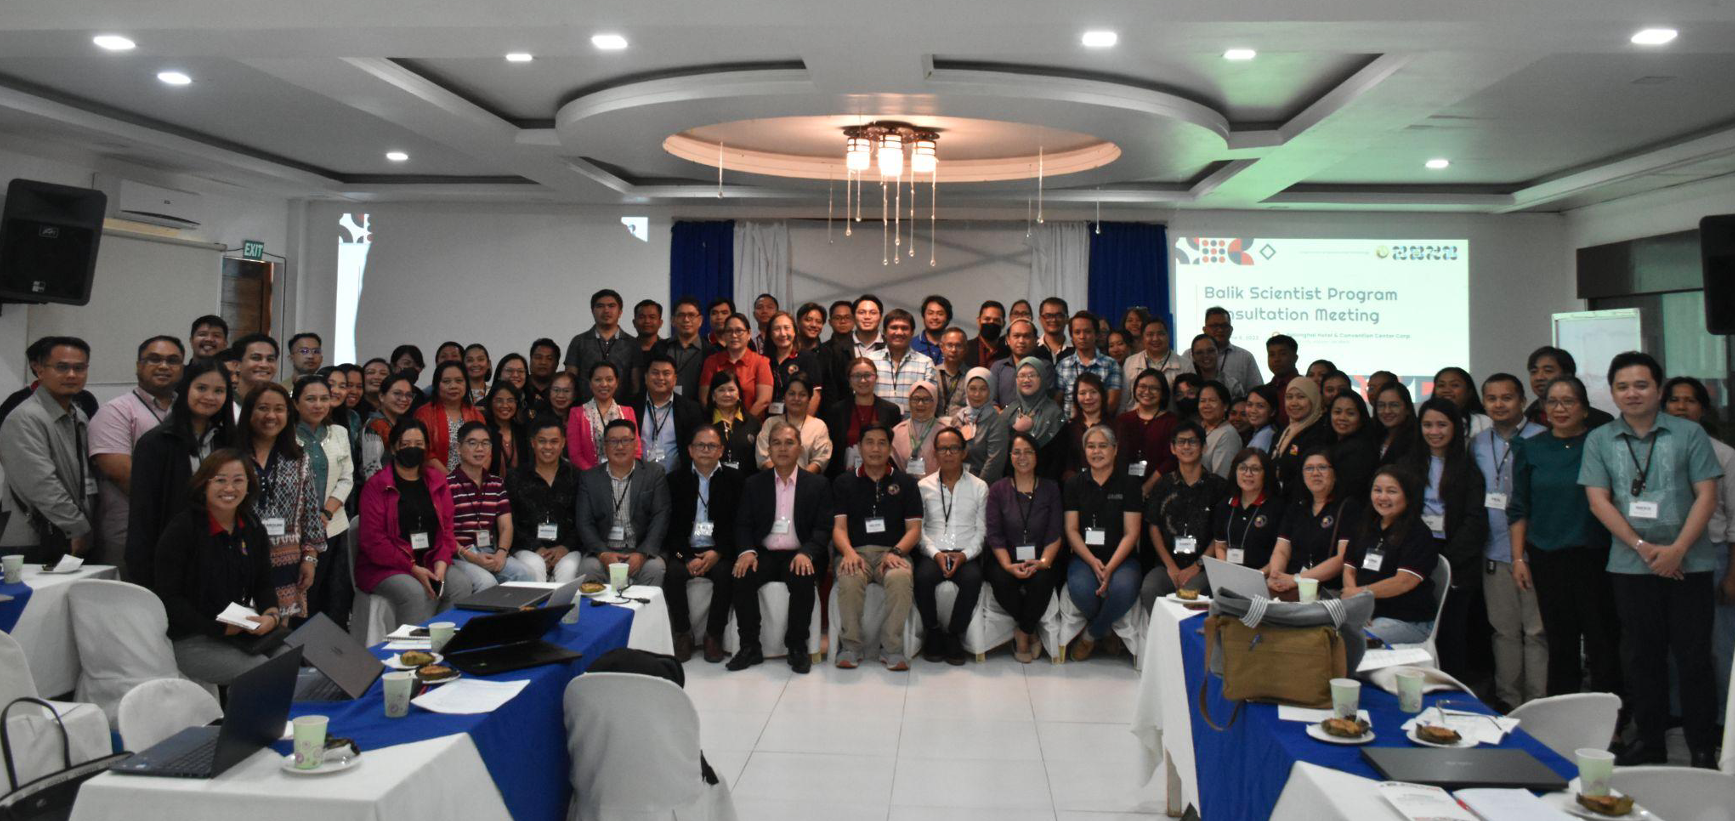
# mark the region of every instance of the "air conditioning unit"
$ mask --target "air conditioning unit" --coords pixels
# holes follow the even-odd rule
[[[201,196],[195,193],[155,186],[128,179],[97,174],[96,187],[108,194],[108,217],[118,219],[180,229],[196,229],[202,225]]]

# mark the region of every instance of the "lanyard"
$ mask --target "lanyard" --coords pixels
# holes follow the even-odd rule
[[[162,424],[165,414],[158,412],[153,402],[148,401],[144,398],[140,396],[136,388],[135,388],[132,394],[137,401],[146,408],[158,424]]]
[[[712,477],[708,478],[700,474],[700,486],[703,492],[695,494],[706,517],[709,521],[709,508],[708,503],[711,490],[710,485],[711,478],[715,478],[717,468],[713,468],[713,472]],[[695,474],[698,474],[696,467]]]
[[[1499,437],[1495,435],[1493,428],[1489,428],[1488,432],[1491,454],[1499,454],[1495,466],[1495,488],[1502,488],[1502,478],[1504,467],[1511,454],[1512,446],[1510,441],[1503,442],[1508,446],[1502,454],[1498,449]],[[1521,430],[1514,433],[1515,437],[1521,434]]]
[[[634,472],[636,472],[636,464],[634,469],[629,472],[628,476],[621,480],[614,480],[611,473],[611,482],[618,481],[622,486],[622,490],[618,493],[614,493],[614,515],[618,519],[621,508],[625,500],[630,493],[630,483]]]
[[[949,379],[947,372],[942,368],[938,368],[937,375],[939,380],[940,396],[937,402],[938,409],[943,411],[948,406],[952,392],[952,386],[955,382],[956,377]]]
[[[1633,479],[1630,489],[1630,495],[1637,498],[1644,490],[1648,481],[1648,475],[1657,442],[1653,439],[1642,467],[1641,466],[1632,443],[1632,437],[1625,437],[1626,446],[1635,469],[1639,471],[1639,475]]]
[[[1243,535],[1240,541],[1239,549],[1245,550],[1246,541],[1262,507],[1262,505],[1255,505],[1252,509],[1240,508],[1248,513],[1247,520],[1247,524],[1243,531]],[[1232,525],[1231,523],[1230,542],[1230,548],[1235,549],[1237,548],[1232,535]]]
[[[938,423],[938,418],[930,419],[919,437],[916,432],[915,420],[911,420],[909,439],[912,458],[919,458],[922,446],[931,432]]]
[[[646,412],[650,422],[650,444],[656,444],[660,439],[660,432],[667,422],[672,413],[673,405],[672,401],[664,408],[660,418],[655,407],[651,406],[647,400]]]
[[[949,521],[953,506],[952,502],[955,498],[955,489],[949,494],[944,481],[938,481],[943,509],[944,527],[949,530]]]
[[[1015,503],[1020,515],[1021,533],[1023,537],[1022,541],[1028,541],[1029,537],[1028,523],[1034,504],[1034,496],[1037,485],[1033,478],[1032,490],[1028,495],[1018,490],[1014,484],[1014,491]]]

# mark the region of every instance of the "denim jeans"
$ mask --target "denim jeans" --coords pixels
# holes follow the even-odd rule
[[[1427,640],[1433,629],[1433,622],[1411,622],[1385,617],[1376,617],[1370,621],[1366,627],[1366,631],[1380,638],[1389,645],[1410,644],[1420,644]]]
[[[1115,623],[1138,602],[1141,579],[1140,569],[1136,561],[1129,560],[1124,562],[1111,574],[1106,594],[1099,597],[1096,591],[1100,585],[1094,572],[1084,561],[1070,561],[1067,572],[1067,589],[1072,602],[1087,619],[1086,633],[1093,641],[1107,634]]]

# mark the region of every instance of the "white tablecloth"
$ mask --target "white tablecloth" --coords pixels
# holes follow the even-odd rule
[[[1377,793],[1377,781],[1304,762],[1296,762],[1273,810],[1271,821],[1330,821],[1335,818],[1344,821],[1404,821],[1404,816]]]
[[[467,821],[509,820],[508,812],[469,735],[459,734],[363,752],[362,763],[353,770],[323,775],[291,775],[280,771],[282,757],[270,749],[262,750],[213,780],[144,777],[105,773],[82,785],[72,817],[76,821],[108,821],[121,818],[172,819],[179,821],[232,821],[245,818],[312,819],[319,821],[379,821],[407,819],[463,819]]]
[[[65,759],[60,728],[39,707],[21,704],[12,709],[5,722],[19,785],[63,769]],[[114,753],[108,718],[96,705],[50,701],[64,726],[71,749],[71,762],[78,764]],[[7,786],[4,777],[0,775],[0,790]]]
[[[1187,695],[1179,636],[1179,622],[1199,614],[1173,602],[1159,598],[1150,615],[1131,730],[1141,743],[1142,753],[1141,767],[1147,782],[1159,777],[1166,778],[1169,812],[1177,816],[1186,805],[1198,806],[1198,786],[1193,747],[1189,700]]]
[[[38,689],[45,697],[70,693],[75,687],[80,669],[79,659],[75,645],[66,594],[70,582],[87,579],[118,579],[118,570],[112,566],[87,564],[76,572],[65,574],[43,574],[37,566],[26,566],[23,581],[32,588],[32,593],[11,633],[23,648]]]

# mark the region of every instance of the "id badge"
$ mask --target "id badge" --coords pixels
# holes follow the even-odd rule
[[[851,446],[847,452],[847,467],[852,470],[858,469],[862,464],[862,459],[858,446]]]
[[[775,520],[771,530],[772,534],[783,535],[788,534],[792,532],[792,522],[787,518]]]
[[[537,529],[537,537],[539,540],[552,541],[558,538],[558,528],[557,524],[550,522],[546,522],[539,525]]]
[[[886,520],[882,517],[870,517],[865,520],[865,532],[871,534],[882,533],[886,531]]]
[[[607,539],[613,541],[619,541],[625,539],[624,526],[616,525],[611,527],[608,532]]]
[[[785,403],[778,401],[780,402],[771,402],[768,407],[768,415],[782,415],[785,411]]]
[[[1142,477],[1146,476],[1147,470],[1147,462],[1143,460],[1135,462],[1129,463],[1128,468],[1128,475],[1135,477]]]
[[[86,476],[84,480],[83,492],[85,496],[93,496],[98,494],[98,487],[95,478],[91,476]]]
[[[1505,511],[1508,499],[1507,494],[1496,492],[1489,492],[1485,494],[1485,507],[1489,509],[1500,510]]]
[[[1628,512],[1628,517],[1634,519],[1642,519],[1653,520],[1659,517],[1659,503],[1652,501],[1634,501],[1629,503]]]
[[[262,523],[268,536],[275,537],[281,537],[285,535],[286,531],[286,520],[280,517],[265,518]]]
[[[1015,546],[1015,560],[1021,562],[1036,560],[1036,546],[1032,544],[1026,544]]]
[[[911,474],[922,474],[926,473],[925,466],[925,458],[913,457],[907,463],[906,471]]]
[[[693,536],[713,537],[716,523],[709,521],[704,522],[695,522],[693,528]]]
[[[1374,572],[1378,572],[1381,568],[1383,564],[1383,553],[1377,552],[1370,552],[1365,555],[1362,564],[1362,569]]]
[[[410,543],[413,549],[418,551],[428,549],[430,546],[429,534],[425,532],[415,532],[410,534]]]
[[[739,461],[723,461],[721,464],[733,470],[739,470],[740,466]]]
[[[676,385],[674,388],[674,393],[677,395],[683,395],[683,387],[680,385]]]
[[[1197,539],[1193,537],[1176,537],[1174,546],[1176,555],[1194,555],[1197,551]]]
[[[1443,515],[1424,514],[1420,519],[1429,530],[1435,533],[1440,533],[1444,532],[1444,519]]]
[[[479,548],[492,548],[492,534],[488,531],[484,530],[475,532],[475,546]]]
[[[1243,548],[1232,548],[1227,548],[1227,562],[1231,564],[1239,565],[1243,563],[1245,556],[1245,552]]]
[[[1105,544],[1106,538],[1106,531],[1099,528],[1087,528],[1084,533],[1084,538],[1085,544],[1092,546],[1101,546]]]

